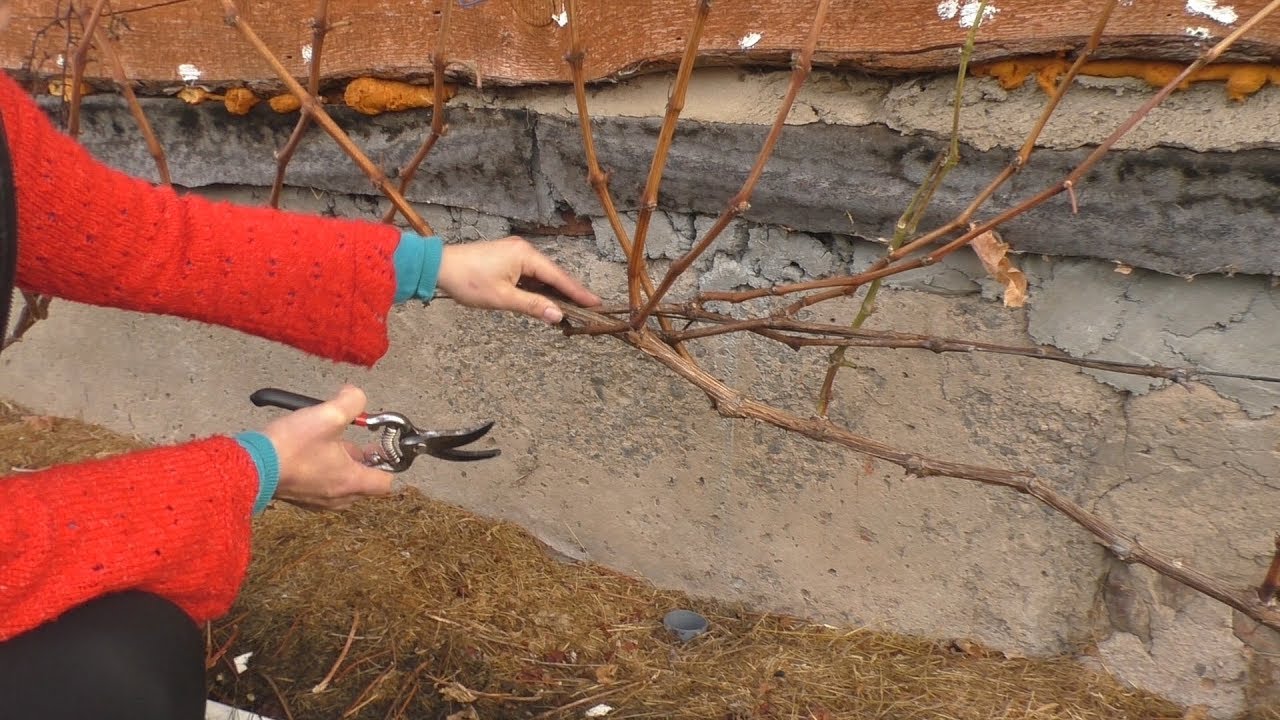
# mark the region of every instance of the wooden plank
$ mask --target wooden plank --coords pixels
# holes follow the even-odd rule
[[[181,84],[179,65],[192,65],[200,71],[200,82],[215,86],[243,83],[262,88],[279,88],[269,68],[224,20],[219,0],[114,0],[107,22],[119,45],[128,74],[151,87]],[[819,66],[854,66],[874,72],[936,71],[954,68],[966,31],[961,22],[965,2],[929,0],[836,0],[819,42]],[[452,0],[457,2],[446,52],[459,79],[493,86],[568,82],[567,31],[554,17],[561,11],[562,0]],[[337,82],[364,75],[414,80],[426,79],[442,1],[355,0],[330,3],[336,28],[326,42],[323,62],[324,78]],[[581,0],[587,72],[593,80],[670,67],[679,58],[695,0]],[[1196,56],[1204,42],[1189,31],[1221,37],[1266,4],[1263,0],[1236,0],[1229,6],[1208,0],[1143,0],[1118,6],[1108,30],[1103,57],[1183,60]],[[702,48],[704,64],[786,64],[808,30],[816,0],[777,3],[752,0],[714,0]],[[1080,46],[1094,25],[1101,0],[989,0],[996,10],[982,28],[976,60],[987,61],[1019,55],[1062,52]],[[0,38],[0,61],[5,68],[45,75],[58,72],[57,58],[69,55],[67,23],[54,17],[69,4],[47,0],[14,0],[14,22]],[[245,17],[299,79],[307,74],[302,49],[309,41],[314,0],[241,1]],[[1233,59],[1280,62],[1280,14],[1268,19],[1242,41]],[[93,62],[88,78],[105,79],[105,70]]]

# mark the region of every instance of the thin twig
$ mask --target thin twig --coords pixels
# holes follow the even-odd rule
[[[98,27],[98,43],[109,63],[114,80],[121,91],[157,168],[158,175],[162,184],[167,187],[173,186],[165,152],[152,126],[144,112],[124,68],[122,61],[103,28]]]
[[[973,216],[1002,185],[1026,166],[1045,127],[1070,88],[1074,86],[1074,80],[1085,63],[1093,56],[1100,44],[1102,35],[1118,0],[1107,0],[1085,47],[1078,55],[1049,98],[1015,158],[1010,163],[961,213],[943,226],[915,240],[886,259],[885,263],[907,255],[915,249],[929,245],[948,234],[965,227]]]
[[[1000,225],[1039,206],[1064,191],[1073,190],[1083,176],[1088,173],[1115,144],[1146,117],[1152,109],[1161,103],[1191,75],[1205,65],[1215,60],[1242,36],[1280,7],[1280,0],[1273,0],[1234,31],[1199,57],[1137,109],[1061,181],[984,223],[974,225],[965,233],[934,251],[917,259],[880,269],[871,274],[881,277],[934,264],[982,234],[996,228]],[[789,290],[769,294],[783,294],[801,289],[832,287],[837,289],[815,294],[793,303],[786,311],[793,314],[806,307],[847,294],[847,288],[862,284],[857,277],[798,284]],[[900,258],[922,243],[924,237],[892,253]]]
[[[444,85],[447,63],[445,53],[445,48],[450,25],[451,10],[454,0],[442,0],[441,21],[436,41],[432,50],[433,72],[433,92],[431,132],[410,161],[401,173],[399,189],[402,194],[406,193],[419,167],[434,147],[439,139],[448,133],[448,126],[445,122],[445,98]],[[383,217],[383,222],[391,222],[396,214],[396,208],[392,205]]]
[[[657,206],[658,195],[663,173],[679,116],[683,110],[691,76],[697,57],[697,52],[711,6],[710,0],[696,0],[694,19],[673,87],[668,99],[666,111],[640,204],[631,253],[629,254],[628,273],[629,300],[633,311],[639,311],[641,302],[641,276],[646,274],[644,255],[646,237],[652,215]]]
[[[294,720],[290,707],[284,695],[279,688],[277,684],[270,676],[263,672],[259,671],[258,675],[266,681],[273,691],[276,697],[281,704],[281,708],[287,720]]]
[[[393,664],[381,674],[353,701],[351,705],[341,716],[344,720],[354,715],[377,698],[375,691],[380,684],[396,670]]]
[[[672,263],[664,277],[644,308],[631,319],[632,328],[639,328],[678,278],[715,240],[731,221],[749,208],[749,201],[779,138],[783,127],[801,87],[811,72],[812,59],[821,29],[824,24],[831,0],[818,0],[817,8],[806,42],[798,56],[786,94],[758,156],[741,189],[730,201],[715,223],[698,243],[687,253]]]
[[[68,134],[73,138],[78,136],[80,128],[81,92],[89,50],[92,44],[107,0],[96,0],[95,4],[86,21],[81,14],[84,27],[81,39],[77,45],[72,58],[72,75],[70,87],[70,111],[68,123]],[[68,89],[64,87],[64,92]]]
[[[321,60],[324,41],[328,31],[328,0],[318,0],[312,23],[311,53],[309,64],[308,93],[318,101],[321,72]],[[301,110],[299,119],[286,144],[277,155],[277,170],[269,198],[269,207],[278,208],[286,173],[286,169],[311,122],[311,117],[304,104]]]
[[[334,664],[321,682],[312,688],[311,692],[315,694],[321,693],[325,691],[335,675],[343,661],[346,657],[354,639],[356,632],[360,615],[357,609],[353,614],[353,620],[344,645]]]
[[[1223,581],[1188,567],[1180,561],[1146,547],[1113,525],[1047,485],[1044,480],[1027,471],[1015,471],[941,460],[898,449],[851,431],[824,418],[799,416],[743,395],[700,368],[687,363],[650,329],[643,328],[612,336],[640,350],[701,389],[722,417],[755,420],[820,441],[832,443],[896,464],[915,477],[945,476],[1009,488],[1031,496],[1069,518],[1090,532],[1119,559],[1127,563],[1139,563],[1227,605],[1271,628],[1280,630],[1280,610],[1260,604],[1255,590],[1244,591],[1230,588]],[[608,319],[600,314],[561,302],[566,318],[581,323],[604,324]]]
[[[659,335],[664,342],[671,344],[742,331],[757,333],[796,349],[804,347],[825,346],[894,349],[918,349],[938,353],[978,353],[1004,355],[1057,362],[1090,369],[1156,378],[1181,383],[1197,378],[1218,377],[1280,384],[1280,377],[1191,367],[1176,367],[1079,358],[1051,346],[1013,346],[960,338],[855,328],[837,324],[806,322],[783,316],[768,316],[740,319],[706,310],[694,305],[663,304],[654,311],[656,316],[709,323],[697,328]],[[603,335],[624,332],[630,327],[624,323],[607,318],[603,323],[566,329],[567,335]],[[627,314],[628,309],[607,306],[592,309],[602,316]]]
[[[896,224],[894,234],[889,245],[889,252],[897,251],[909,235],[913,235],[930,202],[948,174],[959,163],[959,129],[966,73],[976,40],[976,36],[985,16],[986,0],[981,0],[975,14],[975,19],[966,36],[957,73],[952,112],[951,142],[947,153],[934,163],[925,181],[911,200]],[[826,416],[834,390],[834,382],[840,368],[844,367],[848,346],[842,345],[831,352],[822,384],[819,392],[816,412],[820,416]],[[851,324],[854,329],[861,328],[876,310],[876,302],[883,280],[875,279],[869,286],[857,314]]]
[[[383,192],[405,217],[416,232],[423,235],[433,235],[431,227],[411,206],[389,181],[384,172],[365,155],[337,125],[323,108],[291,75],[287,69],[261,39],[248,23],[241,17],[235,0],[222,0],[227,24],[236,27],[265,60],[271,65],[281,80],[300,101],[302,106],[371,180],[376,187]]]
[[[628,683],[609,688],[605,690],[556,707],[534,716],[530,720],[543,720],[554,717],[561,716],[568,711],[586,704],[597,701],[619,692],[642,684],[641,680]]]
[[[571,48],[565,59],[570,66],[574,87],[574,93],[588,174],[588,181],[598,198],[618,242],[625,256],[632,257],[633,245],[622,223],[608,186],[608,176],[600,167],[593,137],[585,90],[585,52],[580,33],[580,16],[578,12],[578,0],[567,0],[566,8]],[[639,278],[642,290],[650,297],[654,291],[653,283],[646,273],[642,273]],[[692,363],[693,359],[686,349],[678,347],[677,352]],[[660,325],[665,332],[673,330],[665,319],[659,319]]]

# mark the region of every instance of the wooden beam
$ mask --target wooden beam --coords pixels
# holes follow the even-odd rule
[[[181,84],[180,65],[196,68],[200,83],[216,86],[244,84],[268,90],[282,87],[269,66],[223,22],[219,0],[114,0],[102,21],[117,42],[127,73],[151,90]],[[854,66],[877,73],[952,70],[965,35],[964,0],[837,0],[820,38],[814,66]],[[462,81],[496,85],[568,83],[568,32],[557,20],[562,0],[456,0],[450,33],[450,72]],[[437,35],[442,1],[409,4],[387,0],[354,0],[334,6],[334,28],[325,46],[324,80],[335,84],[364,74],[415,81],[431,77],[431,45]],[[587,76],[592,81],[675,67],[683,50],[692,0],[581,0]],[[1200,2],[1190,11],[1186,0],[1145,0],[1118,7],[1097,57],[1190,60],[1198,51],[1199,35],[1222,37],[1264,4],[1263,0],[1233,0],[1229,3]],[[701,64],[789,64],[811,21],[788,3],[719,0],[712,6],[699,56]],[[994,0],[995,13],[982,26],[973,62],[980,63],[1020,55],[1070,51],[1084,44],[1100,6],[1096,0]],[[66,28],[55,26],[58,1],[15,0],[13,23],[0,37],[0,63],[7,69],[47,76],[60,72],[56,59],[68,49]],[[300,81],[308,75],[303,48],[309,41],[313,0],[274,0],[247,4],[245,16]],[[1280,18],[1271,18],[1242,41],[1230,59],[1280,63]],[[88,69],[88,80],[109,80],[109,70],[94,61]]]

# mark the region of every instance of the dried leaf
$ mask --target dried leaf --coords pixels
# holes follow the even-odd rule
[[[472,703],[476,701],[478,696],[473,692],[460,683],[455,681],[439,688],[440,695],[450,701],[462,703]]]
[[[970,658],[984,658],[991,657],[990,652],[981,646],[974,642],[965,638],[956,638],[951,643],[951,649],[956,652]]]
[[[1014,266],[1008,256],[1008,245],[1002,241],[994,231],[988,231],[973,239],[971,245],[987,272],[998,282],[1004,286],[1004,306],[1009,307],[1022,307],[1025,303],[1027,292],[1027,280],[1025,274]]]
[[[612,684],[616,682],[619,669],[617,665],[604,665],[596,668],[595,675],[598,683],[604,685]]]
[[[1195,705],[1189,707],[1184,715],[1183,720],[1207,720],[1211,717],[1207,706],[1203,705]]]
[[[473,706],[469,706],[463,710],[451,714],[447,716],[446,720],[481,720],[479,715]]]

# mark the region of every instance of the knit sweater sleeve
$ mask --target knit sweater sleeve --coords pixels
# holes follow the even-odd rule
[[[12,150],[19,218],[18,286],[26,290],[82,303],[174,316],[230,327],[334,360],[371,365],[387,351],[386,319],[397,287],[393,259],[401,234],[394,226],[368,221],[332,218],[210,201],[197,195],[184,195],[111,169],[58,129],[11,77],[0,72],[0,106]]]
[[[225,614],[234,600],[249,563],[251,510],[257,490],[257,472],[250,457],[232,438],[217,437],[0,479],[0,643],[97,596],[122,589],[141,589],[171,599],[199,623]]]

